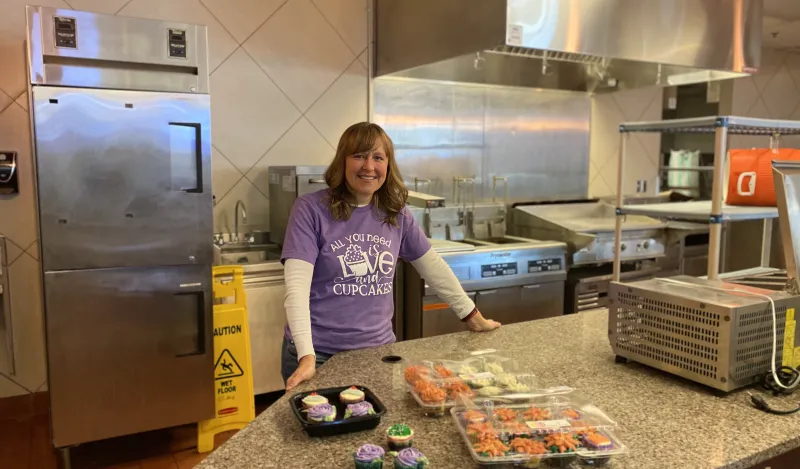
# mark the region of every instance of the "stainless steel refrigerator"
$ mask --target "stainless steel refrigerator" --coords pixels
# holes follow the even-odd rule
[[[85,442],[198,421],[214,416],[212,337],[212,212],[210,166],[210,125],[206,27],[194,25],[120,17],[59,9],[27,7],[29,76],[36,175],[53,445],[60,449]]]

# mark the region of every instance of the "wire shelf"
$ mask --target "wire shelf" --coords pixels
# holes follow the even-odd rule
[[[657,121],[624,123],[620,124],[620,133],[644,132],[655,133],[714,133],[718,128],[727,127],[728,134],[739,135],[762,135],[766,136],[783,135],[800,135],[800,121],[794,121],[728,116],[710,116],[706,117],[678,119]]]

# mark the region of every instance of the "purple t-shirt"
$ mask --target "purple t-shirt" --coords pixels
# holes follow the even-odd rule
[[[325,199],[326,189],[299,197],[294,203],[288,223],[282,254],[282,262],[289,258],[303,260],[314,265],[310,294],[310,307],[312,338],[315,350],[326,353],[384,345],[396,341],[391,325],[394,308],[393,295],[393,280],[399,258],[409,261],[417,260],[431,248],[430,243],[414,217],[405,208],[397,218],[398,228],[383,222],[372,205],[354,208],[349,221],[336,221],[331,216]],[[291,334],[287,325],[285,335],[291,339]]]

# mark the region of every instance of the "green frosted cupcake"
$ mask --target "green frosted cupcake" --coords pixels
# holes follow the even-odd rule
[[[387,431],[388,447],[393,450],[399,450],[410,447],[412,443],[414,432],[407,424],[394,424]]]
[[[355,452],[354,457],[355,467],[358,469],[383,469],[384,455],[385,455],[384,449],[378,446],[370,444],[364,444]]]

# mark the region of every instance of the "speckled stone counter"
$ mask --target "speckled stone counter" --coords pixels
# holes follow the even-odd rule
[[[486,334],[463,333],[399,343],[378,348],[339,354],[318,370],[313,381],[300,387],[298,391],[355,384],[366,386],[375,392],[388,408],[388,413],[376,430],[326,438],[308,438],[296,420],[285,396],[208,457],[198,468],[205,469],[242,468],[353,468],[351,451],[366,442],[385,446],[385,430],[392,423],[406,422],[416,431],[415,444],[431,461],[431,469],[476,467],[450,416],[439,418],[426,417],[403,385],[402,364],[386,364],[380,359],[388,354],[405,357],[434,356],[459,350],[498,349],[515,358],[537,375],[544,386],[566,385],[578,389],[620,424],[619,435],[629,447],[630,454],[612,460],[606,467],[617,469],[666,469],[747,468],[800,447],[800,415],[785,417],[769,415],[750,407],[746,392],[737,392],[722,398],[716,396],[707,388],[637,364],[616,364],[607,337],[607,312],[597,311],[507,326]]]

